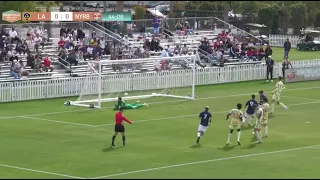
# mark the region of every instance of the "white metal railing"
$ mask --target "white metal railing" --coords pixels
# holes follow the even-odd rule
[[[290,43],[291,43],[291,47],[294,48],[298,47],[297,46],[297,44],[301,43],[301,38],[300,40],[298,36],[286,35],[276,35],[270,34],[269,37],[269,42],[270,46],[277,47],[283,47],[284,43],[288,38]],[[315,38],[315,40],[320,40],[320,38]]]
[[[79,96],[84,82],[86,82],[87,92],[89,94],[98,94],[96,83],[97,83],[99,77],[90,77],[90,80],[84,81],[86,77],[72,77],[67,78],[44,80],[38,80],[6,82],[0,83],[0,102],[24,101],[29,100],[53,98],[73,96]],[[103,93],[123,92],[128,91],[142,90],[161,89],[168,88],[187,87],[192,85],[192,69],[182,70],[160,72],[155,72],[131,74],[126,74],[108,75],[102,76],[102,81]],[[246,65],[196,69],[196,85],[205,85],[236,82],[247,81],[251,81],[265,79],[266,75],[266,68],[264,64],[252,64]],[[318,60],[308,60],[292,62],[294,67],[303,67],[320,66],[320,59]],[[274,68],[274,77],[281,75],[281,63],[277,63]]]

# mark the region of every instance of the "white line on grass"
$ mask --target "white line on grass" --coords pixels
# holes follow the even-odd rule
[[[52,112],[37,114],[26,115],[14,116],[0,117],[0,119],[7,119],[18,118],[22,116],[25,117],[31,117],[36,116],[47,115],[58,114],[76,112],[85,111],[96,110],[94,109],[87,109],[83,108],[85,109],[78,110],[62,111]],[[256,94],[257,92],[253,93],[248,93],[231,95],[221,96],[214,96],[210,97],[200,98],[195,99],[195,101],[200,100],[212,99],[223,98],[234,97],[247,95]],[[319,89],[320,87],[309,87],[307,88],[299,88],[284,90],[282,90],[286,92],[289,91],[295,91],[304,90],[315,89]],[[190,100],[174,100],[172,101],[163,101],[148,103],[149,104],[162,104],[174,102],[179,102],[188,101]],[[109,109],[114,107],[112,106],[103,108],[104,109]]]
[[[197,114],[189,114],[191,115],[174,116],[170,117],[158,118],[152,119],[140,120],[132,121],[135,123],[148,122],[153,121],[157,121],[173,119],[183,118],[190,117],[196,117],[199,115]],[[320,103],[320,101],[313,101],[315,102],[301,103],[293,104],[289,104],[288,107],[293,106],[307,105],[311,104],[315,104]],[[96,125],[96,127],[109,126],[114,125],[114,123],[107,123],[109,124]],[[227,113],[230,111],[221,111],[219,112],[211,112],[214,114]],[[280,106],[275,106],[278,107]]]
[[[311,98],[298,97],[292,96],[280,96],[282,97],[294,99],[308,100],[314,101],[312,100],[317,100],[319,99]]]
[[[70,178],[75,179],[85,179],[87,178],[73,176],[64,174],[56,173],[45,171],[38,170],[27,168],[26,168],[15,166],[8,165],[4,164],[0,164],[1,167],[5,167],[9,168],[22,170],[34,172],[46,174],[54,175],[62,177]]]
[[[46,121],[57,123],[69,124],[74,125],[82,126],[91,127],[97,127],[94,125],[85,124],[75,123],[63,121],[52,120],[48,119],[40,118],[32,117],[24,116],[20,116],[20,118],[33,119],[33,120]]]
[[[156,170],[167,169],[177,167],[186,166],[190,165],[207,163],[211,162],[224,161],[233,159],[246,158],[256,156],[264,155],[281,153],[286,152],[294,151],[303,149],[307,149],[319,147],[320,145],[314,145],[312,146],[308,146],[296,148],[287,149],[283,150],[274,151],[259,153],[251,154],[236,156],[228,157],[224,158],[220,158],[208,160],[200,161],[185,163],[177,164],[173,165],[165,166],[154,168],[144,169],[135,171],[131,171],[127,172],[114,174],[104,176],[89,178],[92,179],[99,179],[111,177],[126,175],[130,174],[134,174],[144,172],[154,171]]]

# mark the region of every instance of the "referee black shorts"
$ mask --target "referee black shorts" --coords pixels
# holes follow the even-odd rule
[[[115,124],[115,130],[114,128],[115,132],[120,132],[121,133],[125,132],[125,128],[124,128],[123,124]]]

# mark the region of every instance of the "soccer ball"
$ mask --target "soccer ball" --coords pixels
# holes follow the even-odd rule
[[[128,93],[126,92],[125,91],[124,96],[128,96]]]

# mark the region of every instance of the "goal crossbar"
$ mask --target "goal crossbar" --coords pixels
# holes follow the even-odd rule
[[[118,99],[118,97],[102,98],[102,66],[108,65],[121,64],[128,64],[141,63],[158,61],[159,62],[165,60],[171,60],[175,61],[176,60],[180,61],[182,60],[188,64],[193,71],[192,78],[192,92],[190,95],[180,96],[171,94],[161,93],[153,93],[144,95],[126,96],[121,97],[124,100],[128,100],[141,99],[153,97],[167,97],[187,99],[194,99],[195,95],[195,78],[196,62],[199,57],[197,54],[195,55],[178,56],[172,57],[165,57],[151,58],[137,59],[115,60],[103,60],[91,62],[99,65],[98,70],[93,68],[98,68],[91,65],[87,67],[93,69],[90,74],[89,71],[84,83],[83,83],[85,87],[87,83],[86,80],[89,81],[89,77],[94,76],[99,76],[96,83],[97,87],[97,93],[99,97],[86,100],[69,101],[65,102],[65,105],[70,105],[84,107],[97,108],[101,108],[101,102],[116,102]],[[97,103],[97,105],[94,104]]]

